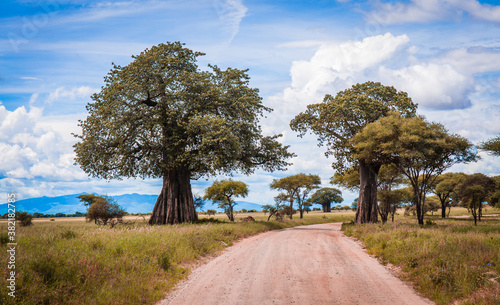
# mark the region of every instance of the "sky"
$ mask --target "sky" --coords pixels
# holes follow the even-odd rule
[[[477,144],[500,134],[500,4],[496,1],[458,0],[367,1],[331,0],[310,1],[176,0],[115,1],[61,0],[57,1],[3,0],[0,4],[0,193],[5,200],[8,192],[16,191],[20,200],[42,196],[56,196],[85,192],[112,195],[133,193],[158,194],[161,188],[161,179],[131,179],[107,181],[88,177],[74,162],[74,134],[81,133],[77,122],[87,117],[86,106],[92,94],[99,91],[112,64],[127,65],[135,55],[152,46],[169,41],[181,41],[191,50],[207,53],[198,59],[201,69],[211,64],[224,68],[249,69],[250,85],[259,89],[264,104],[275,110],[260,121],[265,135],[282,134],[280,141],[297,154],[287,171],[270,173],[259,170],[247,177],[236,173],[231,178],[248,183],[250,192],[245,200],[261,204],[272,203],[277,192],[268,188],[272,180],[301,172],[320,175],[324,187],[329,187],[333,160],[325,157],[325,147],[318,147],[317,139],[312,134],[299,139],[288,123],[309,104],[321,102],[325,94],[335,94],[357,83],[375,81],[405,92],[419,105],[418,113]],[[481,162],[455,165],[449,171],[462,171],[469,174],[480,172],[491,176],[500,174],[500,159],[480,151]],[[213,181],[227,175],[192,181],[193,192],[201,195]],[[351,204],[358,195],[343,189],[344,204]]]

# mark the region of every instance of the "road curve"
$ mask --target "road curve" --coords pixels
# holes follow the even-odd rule
[[[243,240],[230,247],[219,256],[193,271],[188,280],[178,285],[168,298],[158,303],[162,305],[213,304],[334,304],[381,304],[414,305],[434,303],[417,295],[413,289],[394,276],[374,258],[369,256],[356,242],[346,237],[340,230],[341,224],[332,223],[297,227],[263,233]]]

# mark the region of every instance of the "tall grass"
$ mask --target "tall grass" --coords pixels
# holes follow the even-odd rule
[[[383,263],[390,263],[401,268],[401,276],[405,279],[415,283],[416,289],[424,295],[439,304],[500,304],[499,276],[500,272],[500,220],[484,219],[476,228],[470,220],[451,219],[443,220],[435,218],[422,227],[415,224],[415,220],[400,219],[396,223],[360,225],[344,224],[343,229],[346,235],[355,237],[365,244],[369,253],[378,256]]]
[[[202,258],[216,253],[239,239],[265,231],[300,225],[345,220],[353,217],[338,214],[322,215],[309,215],[303,220],[294,219],[283,222],[265,222],[229,223],[218,220],[203,220],[196,224],[185,224],[169,226],[149,226],[145,222],[111,228],[90,223],[70,221],[64,222],[36,222],[30,227],[17,227],[16,236],[18,241],[16,257],[16,298],[8,297],[6,285],[0,285],[0,304],[153,304],[164,297],[167,292],[179,281],[189,274],[191,265]],[[6,245],[1,238],[0,255],[3,263],[0,267],[2,278],[7,279],[8,275]],[[0,225],[2,236],[8,231],[4,221]]]

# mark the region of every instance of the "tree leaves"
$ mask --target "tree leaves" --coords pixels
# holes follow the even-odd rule
[[[362,84],[357,84],[346,90],[339,92],[336,96],[326,95],[322,103],[308,105],[306,111],[296,116],[290,123],[291,128],[302,136],[310,131],[318,136],[319,145],[327,145],[327,156],[335,156],[336,160],[332,165],[337,171],[341,172],[358,163],[352,154],[352,146],[349,140],[362,130],[369,123],[374,122],[380,118],[386,116],[392,111],[397,111],[408,117],[414,116],[417,106],[405,92],[397,91],[394,87],[390,87],[374,82],[367,82]]]
[[[208,72],[199,70],[195,60],[204,53],[190,51],[178,42],[155,45],[134,57],[130,64],[124,67],[115,65],[105,78],[105,83],[100,92],[92,96],[93,102],[87,105],[88,117],[80,123],[82,134],[77,136],[80,140],[75,146],[76,162],[91,176],[109,179],[119,179],[123,177],[163,177],[168,170],[179,167],[187,168],[192,174],[192,178],[234,171],[250,174],[259,167],[269,170],[283,170],[290,164],[286,160],[295,155],[276,140],[280,135],[263,137],[258,123],[263,114],[272,110],[263,105],[257,89],[248,87],[249,77],[244,70],[228,68],[224,70],[210,64]]]

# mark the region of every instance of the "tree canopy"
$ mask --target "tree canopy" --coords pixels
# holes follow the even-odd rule
[[[248,194],[248,189],[247,185],[243,182],[239,181],[234,181],[230,179],[217,181],[219,180],[214,181],[212,185],[206,189],[203,199],[210,200],[215,203],[218,203],[220,208],[223,208],[230,221],[234,221],[234,214],[233,209],[236,204],[234,198],[235,197],[246,197]]]
[[[451,201],[454,196],[458,190],[458,186],[462,183],[466,176],[465,174],[461,173],[445,173],[436,177],[435,186],[433,189],[433,193],[439,198],[441,206],[441,217],[444,218],[446,217],[446,208],[451,206]]]
[[[331,207],[332,203],[339,203],[343,202],[342,194],[341,191],[335,188],[327,187],[316,190],[316,192],[312,194],[308,201],[313,204],[318,204],[323,206],[323,212],[331,212]]]
[[[430,191],[435,177],[453,165],[462,162],[471,162],[477,160],[477,155],[472,144],[466,139],[458,135],[450,135],[442,125],[425,121],[423,117],[404,117],[397,113],[392,114],[368,125],[350,141],[354,148],[355,157],[366,162],[378,162],[384,164],[394,163],[408,179],[414,191],[417,214],[419,224],[423,224],[425,194]]]
[[[274,179],[270,186],[273,189],[281,190],[282,192],[278,196],[279,201],[288,201],[290,204],[290,219],[292,219],[293,204],[296,200],[297,202],[300,214],[300,218],[302,218],[304,210],[303,204],[304,204],[309,193],[320,185],[321,181],[318,175],[300,173],[298,174],[289,176],[279,179]]]
[[[360,178],[360,189],[358,201],[358,206],[355,219],[356,223],[378,222],[376,197],[377,189],[377,176],[381,165],[375,161],[369,164],[354,155],[353,145],[350,141],[355,135],[362,131],[366,125],[388,115],[394,110],[405,116],[410,117],[415,115],[417,106],[405,92],[399,91],[392,87],[373,82],[366,82],[362,84],[357,84],[348,89],[338,92],[335,97],[326,94],[322,103],[308,105],[306,111],[296,116],[290,123],[292,130],[298,132],[300,137],[310,131],[316,135],[319,141],[319,145],[327,145],[326,156],[334,156],[335,160],[332,164],[333,168],[341,174],[353,166],[358,166]]]
[[[480,144],[479,147],[480,148],[488,152],[492,155],[496,156],[500,156],[500,135],[496,137],[488,140]]]
[[[306,111],[299,114],[290,123],[292,130],[298,132],[300,137],[310,131],[318,137],[319,145],[326,145],[327,149],[325,156],[334,156],[336,160],[332,164],[335,170],[341,172],[350,168],[353,163],[357,165],[357,160],[353,155],[352,144],[348,141],[361,131],[368,123],[375,122],[380,118],[388,115],[392,111],[397,111],[406,116],[415,116],[417,106],[405,92],[398,91],[393,87],[383,85],[377,82],[366,82],[361,84],[357,84],[348,89],[338,92],[335,97],[327,94],[324,98],[322,103],[308,105]]]
[[[457,195],[458,199],[462,201],[468,208],[471,212],[473,216],[475,225],[477,225],[477,220],[481,221],[481,215],[482,205],[496,189],[496,183],[494,179],[480,173],[477,173],[472,175],[467,176],[461,184],[458,191]]]
[[[230,68],[224,70],[212,65],[205,71],[200,70],[196,63],[198,57],[205,54],[192,51],[178,41],[154,46],[133,57],[133,61],[126,66],[115,65],[104,79],[105,84],[100,91],[92,96],[93,101],[87,105],[88,117],[79,123],[83,134],[75,136],[81,140],[75,144],[76,162],[90,176],[108,179],[118,179],[132,177],[162,177],[164,184],[149,223],[158,224],[192,221],[197,219],[189,180],[207,176],[236,171],[249,175],[258,167],[269,171],[285,169],[289,163],[285,161],[294,155],[276,140],[281,135],[263,136],[258,123],[263,114],[272,110],[263,105],[257,89],[248,87],[249,77],[246,70]]]

